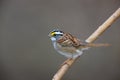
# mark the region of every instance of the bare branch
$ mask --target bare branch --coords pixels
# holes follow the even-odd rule
[[[117,8],[119,9],[115,11],[111,16],[112,17],[110,17],[100,26],[98,28],[87,40],[86,38],[86,42],[91,43],[95,41],[106,29],[110,27],[111,24],[112,26],[112,23],[116,21],[120,16],[120,8]],[[78,58],[74,59],[69,59],[65,61],[66,63],[67,64],[62,65],[60,69],[58,71],[54,76],[52,80],[61,80],[61,79],[66,72]]]
[[[56,74],[54,76],[52,80],[61,80],[61,79],[66,72],[74,62],[75,61],[77,60],[75,59],[67,59],[65,62],[65,64],[63,64]]]
[[[115,11],[111,16],[112,17],[110,17],[100,26],[98,28],[86,41],[86,42],[90,43],[96,40],[105,30],[111,26],[114,21],[115,23],[115,19],[116,21],[120,16],[120,9],[119,7],[117,11],[116,9],[116,13]]]

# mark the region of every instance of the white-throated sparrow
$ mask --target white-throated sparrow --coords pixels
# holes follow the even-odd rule
[[[81,55],[82,55],[83,51],[91,47],[107,46],[109,45],[107,44],[98,44],[90,43],[82,42],[77,38],[69,33],[64,32],[58,29],[56,29],[54,30],[49,33],[49,37],[51,38],[53,45],[56,51],[61,54],[68,58],[75,58]]]

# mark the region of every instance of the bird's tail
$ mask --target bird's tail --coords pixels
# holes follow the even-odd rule
[[[110,46],[110,44],[104,43],[95,43],[97,44],[93,43],[89,43],[87,44],[86,45],[86,46],[91,47],[105,47]]]

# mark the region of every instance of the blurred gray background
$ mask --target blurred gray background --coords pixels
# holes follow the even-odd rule
[[[98,26],[102,24],[119,6],[120,8],[120,0],[1,0],[0,3],[0,80],[51,80],[51,79],[58,69],[61,64],[66,58],[61,55],[58,54],[54,49],[50,40],[48,36],[48,33],[54,29],[58,28],[62,30],[70,33],[76,36],[82,40],[84,40],[89,37],[92,33],[92,32],[96,30]],[[108,43],[112,45],[110,47],[92,48],[84,53],[81,57],[70,69],[67,73],[62,80],[120,80],[120,19],[118,19],[106,32],[95,41],[97,43]]]

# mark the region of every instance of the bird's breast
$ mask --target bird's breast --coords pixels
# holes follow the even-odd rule
[[[61,51],[67,53],[76,53],[76,49],[77,50],[75,47],[69,46],[60,45],[59,43],[55,43],[54,46],[55,49],[59,51]]]

